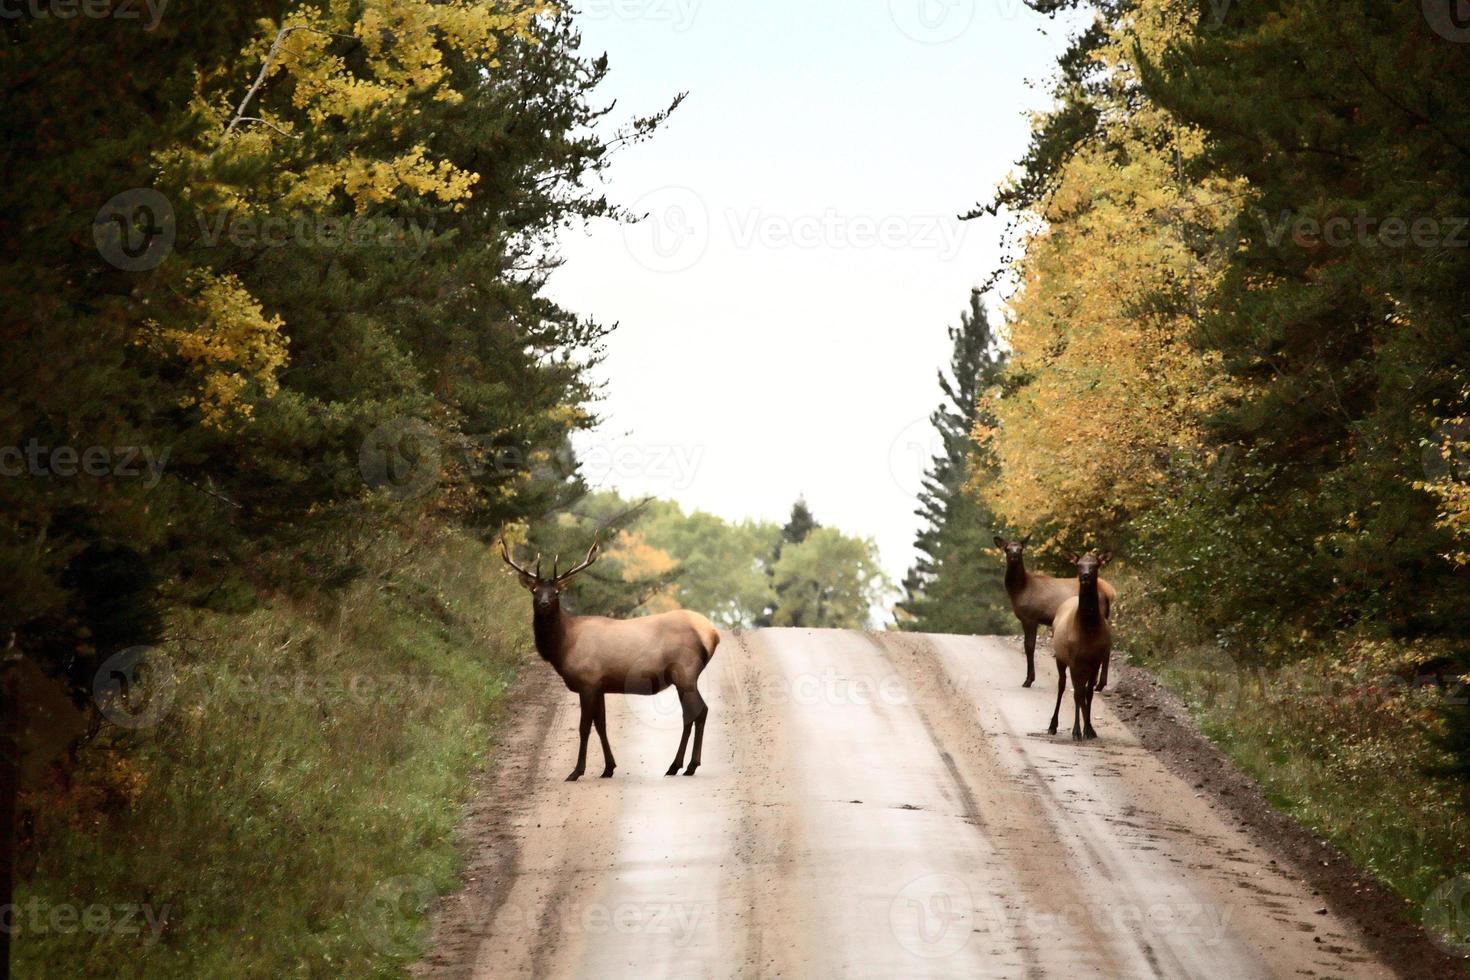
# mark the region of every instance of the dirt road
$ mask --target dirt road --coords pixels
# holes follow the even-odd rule
[[[1017,644],[1008,640],[831,631],[770,630],[726,636],[701,685],[712,708],[702,768],[694,778],[662,776],[678,744],[679,710],[673,696],[609,699],[609,724],[619,768],[615,779],[563,783],[575,757],[576,702],[545,667],[544,694],[526,707],[482,808],[469,888],[440,910],[433,952],[420,974],[475,977],[916,977],[1375,977],[1392,975],[1300,879],[1277,863],[1220,810],[1139,744],[1101,696],[1095,715],[1099,741],[1073,744],[1069,692],[1061,737],[1044,734],[1056,692],[1050,658],[1038,657],[1040,683],[1027,691]],[[588,772],[601,771],[595,738]]]

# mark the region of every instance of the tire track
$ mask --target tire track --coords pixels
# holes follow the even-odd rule
[[[1013,645],[1002,640],[806,630],[728,633],[702,684],[712,707],[703,767],[694,779],[662,776],[678,737],[678,709],[644,697],[611,699],[608,718],[619,765],[616,779],[562,783],[576,750],[574,698],[532,666],[518,716],[486,793],[470,810],[468,888],[439,910],[434,953],[414,970],[419,976],[636,978],[681,977],[1212,977],[1389,976],[1337,917],[1315,913],[1313,896],[1135,741],[1099,698],[1099,741],[1081,745],[1035,732],[1050,714],[1054,692],[1017,687]],[[1196,907],[1212,914],[1195,921],[1181,914]]]

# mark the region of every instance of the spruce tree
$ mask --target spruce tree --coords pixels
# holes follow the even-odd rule
[[[798,545],[806,541],[812,532],[820,528],[804,498],[800,495],[792,508],[790,516],[767,562],[766,573],[771,582],[772,602],[755,621],[754,626],[763,628],[774,625],[777,611],[781,607],[783,588],[776,583],[774,576],[776,567],[781,557],[785,545]]]
[[[782,530],[781,543],[798,544],[803,543],[812,532],[820,527],[809,508],[803,497],[799,497],[793,506],[789,520]],[[778,543],[776,557],[780,556],[781,547]]]
[[[1464,84],[1470,52],[1448,6],[1303,0],[1284,6],[1233,5],[1178,46],[1141,62],[1148,96],[1207,135],[1200,170],[1247,180],[1252,189],[1229,270],[1198,333],[1242,393],[1230,410],[1207,420],[1209,438],[1240,448],[1238,474],[1218,489],[1206,484],[1181,514],[1170,548],[1180,580],[1206,541],[1220,542],[1207,584],[1188,591],[1165,579],[1215,631],[1233,631],[1238,650],[1269,649],[1280,636],[1327,636],[1339,629],[1461,651],[1458,671],[1470,670],[1463,638],[1470,579],[1451,557],[1459,548],[1443,523],[1443,502],[1421,487],[1446,423],[1470,413],[1465,295],[1470,294],[1470,258],[1464,216],[1470,212],[1470,99]],[[1446,700],[1449,732],[1470,732],[1470,708]],[[1450,736],[1462,772],[1470,776],[1470,737]],[[1429,654],[1418,669],[1433,674]]]
[[[969,310],[961,314],[960,325],[948,329],[953,348],[949,374],[938,372],[943,401],[930,418],[943,441],[925,476],[916,513],[925,521],[915,541],[921,556],[906,577],[898,618],[903,629],[924,632],[989,634],[1009,631],[1013,624],[1004,594],[1003,567],[990,544],[997,520],[966,484],[975,478],[983,479],[990,467],[971,436],[980,416],[980,393],[1001,381],[1005,360],[990,329],[981,293],[973,290]]]

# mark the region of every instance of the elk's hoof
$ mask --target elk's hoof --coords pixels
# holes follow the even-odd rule
[[[1058,725],[1056,722],[1052,722],[1047,731],[1049,735],[1056,735],[1058,731]]]
[[[1097,739],[1098,737],[1097,733],[1091,729],[1087,729],[1084,733],[1084,737],[1089,740]]]
[[[609,779],[613,777],[614,772],[614,768],[608,768],[602,773],[600,778],[605,779]]]
[[[1023,688],[1028,688],[1032,687],[1035,681],[1035,677],[1028,677],[1023,684]]]
[[[567,782],[575,782],[585,773],[581,769],[573,772],[564,780]]]
[[[674,764],[666,771],[666,776],[671,777],[679,774],[680,766],[679,764]]]
[[[1083,736],[1080,730],[1074,729],[1072,733],[1072,739],[1075,741],[1083,741]]]
[[[683,775],[688,776],[694,776],[697,766],[691,765],[684,771]]]

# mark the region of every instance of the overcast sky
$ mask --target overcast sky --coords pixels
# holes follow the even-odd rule
[[[684,90],[689,98],[654,141],[623,153],[612,169],[609,194],[651,217],[631,229],[606,224],[564,239],[565,266],[552,281],[552,295],[573,310],[619,324],[600,375],[608,382],[602,430],[579,441],[591,479],[629,495],[657,495],[729,518],[785,519],[794,498],[804,493],[819,521],[878,541],[884,566],[896,582],[912,559],[915,497],[922,468],[935,443],[926,419],[940,397],[934,372],[949,359],[946,330],[999,262],[1000,222],[956,220],[1009,173],[1027,145],[1029,111],[1045,106],[1046,82],[1070,25],[1034,15],[1018,0],[584,0],[581,21],[587,53],[609,52],[612,71],[603,96],[618,98],[618,116],[653,111]]]

